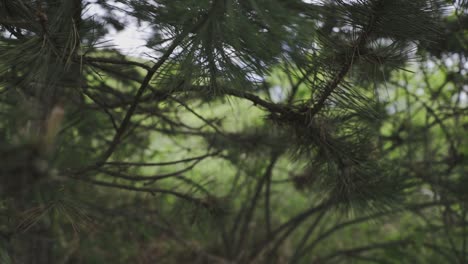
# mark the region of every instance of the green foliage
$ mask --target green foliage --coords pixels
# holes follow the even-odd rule
[[[415,1],[366,0],[346,1],[254,0],[114,1],[0,0],[0,263],[416,263],[464,263],[468,262],[467,132],[466,49],[466,4],[462,1],[419,0]],[[107,32],[129,30],[135,23],[146,28],[148,55],[137,58],[106,44]]]

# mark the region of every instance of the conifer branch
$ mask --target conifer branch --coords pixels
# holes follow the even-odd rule
[[[351,47],[352,51],[350,56],[346,58],[346,61],[334,78],[329,81],[324,90],[318,99],[314,104],[308,113],[309,118],[313,118],[325,105],[326,101],[342,82],[347,74],[350,70],[355,60],[359,55],[360,50],[364,48],[377,23],[379,19],[378,12],[382,5],[384,0],[379,0],[374,4],[372,13],[370,16],[368,23],[364,28],[360,34],[355,44]]]

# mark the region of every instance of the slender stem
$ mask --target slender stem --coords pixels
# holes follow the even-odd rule
[[[259,199],[263,186],[267,179],[267,178],[271,177],[272,172],[278,158],[278,154],[274,153],[272,156],[269,164],[265,171],[263,177],[259,180],[255,189],[254,197],[253,195],[250,205],[246,212],[243,224],[240,229],[240,235],[238,240],[235,252],[239,252],[239,251],[243,244],[246,237],[248,227],[251,222],[253,215],[253,213]]]

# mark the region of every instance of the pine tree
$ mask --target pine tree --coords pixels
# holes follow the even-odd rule
[[[365,263],[467,263],[467,227],[467,98],[466,81],[467,5],[465,1],[417,0],[333,0],[313,1],[291,0],[190,0],[116,1],[0,0],[0,192],[0,258],[2,263],[269,263]],[[132,23],[146,26],[148,55],[136,58],[104,42],[109,30],[123,31]],[[103,12],[90,15],[97,8]]]

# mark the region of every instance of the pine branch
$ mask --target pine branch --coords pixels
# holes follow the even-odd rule
[[[126,60],[121,60],[110,58],[105,58],[99,57],[101,58],[93,57],[84,57],[82,58],[86,61],[84,62],[91,62],[104,63],[120,65],[133,66],[141,67],[142,68],[148,71],[152,71],[151,67],[143,63],[138,62],[134,61]]]
[[[363,49],[367,43],[369,37],[372,33],[377,22],[378,22],[379,18],[377,14],[382,5],[384,0],[379,0],[373,8],[373,12],[370,16],[368,23],[362,31],[357,40],[355,45],[350,49],[352,49],[351,56],[347,58],[345,63],[340,70],[333,79],[329,81],[319,98],[314,104],[310,110],[308,114],[309,118],[313,118],[324,107],[327,100],[342,82],[347,74],[350,70],[353,64],[355,58],[359,56],[359,51]]]
[[[399,247],[407,245],[413,243],[413,241],[409,239],[400,239],[402,240],[398,240],[380,243],[375,243],[365,246],[359,247],[343,250],[337,251],[326,256],[318,259],[319,264],[320,263],[325,263],[329,261],[334,258],[344,255],[345,256],[351,256],[358,255],[365,252],[378,249],[384,249],[390,247]]]
[[[140,99],[148,87],[150,82],[153,77],[163,65],[170,57],[176,48],[184,41],[187,36],[191,33],[197,32],[208,20],[211,15],[213,15],[214,5],[213,8],[210,12],[200,19],[197,23],[187,30],[183,32],[177,37],[176,37],[172,43],[167,49],[156,64],[148,71],[139,88],[134,98],[133,102],[130,106],[126,113],[124,118],[113,139],[110,145],[100,160],[92,167],[97,168],[103,165],[112,154],[117,147],[120,142],[123,135],[127,128],[130,123],[131,118],[138,106]]]
[[[75,179],[86,182],[96,185],[106,187],[119,189],[124,190],[142,192],[150,193],[150,194],[154,195],[158,193],[172,195],[182,199],[193,203],[201,206],[204,204],[199,199],[189,196],[189,195],[174,191],[165,189],[151,188],[140,187],[136,187],[114,183],[110,183],[108,182],[95,180],[84,178],[73,178]]]

